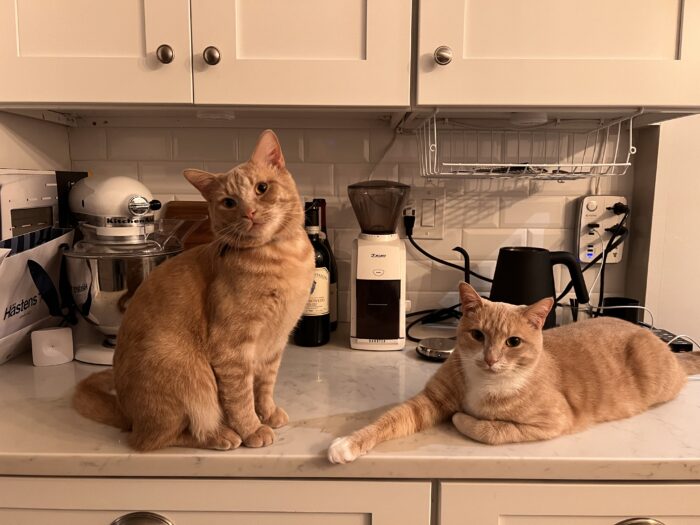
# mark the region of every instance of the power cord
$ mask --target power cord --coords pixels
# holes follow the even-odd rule
[[[586,271],[603,258],[604,254],[608,253],[616,248],[626,240],[629,235],[629,230],[619,223],[613,228],[615,230],[605,247],[603,251],[590,261],[582,268],[582,272]],[[573,287],[573,282],[569,280],[569,282],[559,295],[556,298],[556,304],[560,303],[565,296],[570,292]]]
[[[453,250],[459,253],[464,257],[465,263],[464,267],[458,265],[444,260],[434,256],[419,246],[412,236],[416,218],[415,215],[415,210],[411,210],[411,214],[404,212],[403,221],[407,237],[412,246],[422,254],[428,258],[444,265],[464,272],[465,281],[469,283],[469,274],[485,282],[491,283],[492,279],[473,271],[469,267],[469,257],[467,251],[460,247],[453,248]]]
[[[460,247],[452,249],[461,254],[464,259],[464,267],[444,260],[431,254],[421,247],[413,238],[413,231],[415,223],[415,210],[408,214],[404,209],[403,220],[407,238],[413,247],[429,259],[437,262],[443,265],[459,270],[464,273],[464,281],[469,282],[469,276],[472,275],[477,278],[490,283],[493,280],[469,269],[470,261],[467,251]],[[410,334],[410,330],[417,324],[422,324],[435,323],[451,319],[458,319],[462,316],[459,310],[460,302],[449,307],[411,312],[405,316],[410,317],[421,316],[409,323],[406,328],[406,338],[413,342],[419,342],[421,339],[415,337]]]
[[[603,257],[602,266],[600,272],[600,281],[598,307],[600,311],[601,307],[602,309],[605,292],[605,274],[608,254],[612,251],[611,245],[614,239],[621,231],[629,215],[629,207],[625,204],[618,202],[608,209],[617,215],[622,214],[624,215],[617,225],[610,228],[605,229],[612,234],[603,253]],[[600,315],[599,311],[596,315]]]

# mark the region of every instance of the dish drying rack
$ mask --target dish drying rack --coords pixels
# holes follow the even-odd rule
[[[631,164],[630,159],[636,151],[632,137],[633,120],[638,114],[607,121],[598,121],[595,127],[586,129],[576,125],[576,121],[556,120],[549,124],[525,128],[491,129],[463,122],[458,119],[439,118],[436,112],[416,129],[419,154],[419,171],[421,176],[431,178],[492,179],[513,177],[546,180],[571,180],[591,177],[624,175]]]

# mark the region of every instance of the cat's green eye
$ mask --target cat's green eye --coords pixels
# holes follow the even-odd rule
[[[512,336],[514,337],[509,337],[506,341],[506,345],[509,347],[516,347],[520,345],[522,340],[518,337]]]
[[[268,188],[268,184],[266,183],[262,183],[262,182],[257,184],[255,190],[257,195],[261,195],[265,193],[266,192]]]
[[[223,206],[226,208],[230,209],[235,207],[237,203],[236,203],[235,199],[228,197],[230,198],[224,198],[222,201]]]
[[[480,342],[484,341],[485,337],[483,333],[479,330],[472,330],[471,329],[470,334],[476,341]]]

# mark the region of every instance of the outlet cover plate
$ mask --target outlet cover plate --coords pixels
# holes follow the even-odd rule
[[[608,207],[612,207],[617,201],[627,204],[627,200],[624,196],[595,195],[583,197],[580,201],[578,223],[578,258],[582,263],[586,263],[594,258],[602,252],[601,245],[606,246],[612,234],[604,229],[612,227],[619,223],[623,216],[614,214]],[[608,254],[606,263],[617,263],[622,261],[624,242]],[[599,224],[597,230],[601,237],[594,233],[590,233],[589,223]],[[629,218],[625,226],[629,228]]]
[[[409,199],[404,209],[408,208],[415,210],[416,220],[413,233],[413,238],[418,239],[444,239],[444,214],[446,195],[445,187],[412,187],[410,192]]]

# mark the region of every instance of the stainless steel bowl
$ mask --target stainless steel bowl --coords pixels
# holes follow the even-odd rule
[[[128,302],[142,282],[156,266],[183,249],[171,253],[121,257],[110,255],[81,256],[71,252],[66,252],[68,277],[74,300],[82,316],[109,338],[116,337],[122,317]]]
[[[127,242],[90,238],[76,243],[72,250],[65,252],[68,278],[71,288],[73,298],[81,315],[107,337],[104,342],[105,346],[114,346],[121,319],[129,301],[140,285],[155,267],[183,250],[181,238],[174,234],[182,221],[176,223],[151,233],[139,243],[130,238]]]

